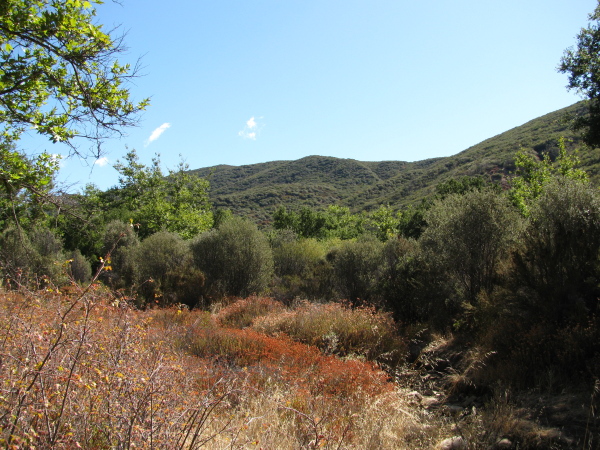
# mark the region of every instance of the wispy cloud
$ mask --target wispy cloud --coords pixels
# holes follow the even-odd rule
[[[106,166],[109,162],[108,158],[106,157],[101,157],[94,162],[95,165],[102,167]]]
[[[245,139],[256,140],[260,130],[264,125],[258,121],[263,117],[255,118],[253,115],[246,123],[243,129],[238,132],[238,135]]]
[[[162,125],[155,129],[145,143],[145,147],[149,145],[160,137],[167,129],[171,127],[171,123],[163,123]]]

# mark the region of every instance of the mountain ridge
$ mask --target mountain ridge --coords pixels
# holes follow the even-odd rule
[[[274,210],[281,204],[294,210],[304,205],[317,208],[335,204],[350,207],[353,211],[370,210],[384,204],[400,209],[431,194],[437,184],[453,177],[481,175],[494,182],[503,182],[514,169],[514,155],[521,149],[539,155],[548,151],[552,156],[558,150],[558,137],[565,137],[569,151],[579,149],[583,167],[595,182],[600,176],[600,149],[588,149],[582,146],[581,139],[568,128],[568,118],[585,113],[585,102],[579,102],[568,107],[544,115],[485,140],[454,155],[411,162],[395,160],[379,161],[365,161],[327,156],[311,155],[295,160],[282,160],[238,166],[220,165],[192,170],[188,172],[210,179],[210,198],[216,208],[230,208],[234,213],[251,217],[260,222],[268,222]]]

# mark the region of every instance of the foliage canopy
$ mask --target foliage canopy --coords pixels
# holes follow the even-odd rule
[[[150,167],[141,164],[134,149],[127,153],[124,162],[118,162],[115,166],[120,175],[119,181],[120,189],[114,192],[116,198],[114,200],[132,214],[131,218],[139,227],[139,233],[141,237],[146,237],[163,229],[177,233],[187,240],[211,228],[213,222],[208,199],[208,180],[187,173],[188,166],[182,161],[177,168],[169,170],[166,176],[162,172],[159,156],[155,157]]]
[[[559,72],[569,74],[568,89],[574,89],[585,98],[589,100],[587,115],[577,117],[574,124],[575,129],[584,131],[583,140],[589,145],[596,147],[600,146],[600,25],[600,3],[589,17],[590,22],[587,27],[582,28],[577,38],[577,47],[566,49],[558,67]]]
[[[96,13],[92,3],[101,4],[101,0],[3,0],[0,4],[0,188],[11,201],[22,188],[32,194],[42,197],[51,189],[51,183],[58,168],[57,161],[47,153],[31,158],[15,147],[24,132],[31,130],[55,143],[65,143],[71,153],[83,157],[101,157],[103,140],[122,133],[122,128],[136,124],[138,115],[148,104],[148,100],[133,102],[125,83],[138,74],[138,65],[120,64],[116,57],[123,51],[122,37],[114,36],[114,31],[105,31],[94,20]],[[81,150],[80,142],[90,143],[89,150]]]
[[[135,124],[136,114],[145,108],[147,100],[135,103],[130,100],[129,90],[123,84],[136,74],[138,68],[120,64],[115,58],[123,49],[121,40],[102,30],[102,26],[94,23],[95,11],[90,1],[70,0],[4,0],[0,6],[0,63],[0,120],[4,140],[15,140],[30,126],[53,142],[65,142],[78,154],[74,139],[81,137],[92,140],[95,145],[94,156],[99,157],[101,141],[119,132],[121,128]]]

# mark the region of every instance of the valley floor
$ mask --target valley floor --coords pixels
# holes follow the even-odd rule
[[[552,398],[513,396],[508,392],[481,393],[460,387],[466,371],[455,371],[476,358],[453,358],[452,353],[459,351],[450,338],[432,338],[411,364],[400,361],[409,353],[408,346],[388,332],[390,318],[369,308],[352,310],[341,304],[312,305],[304,303],[288,309],[267,298],[243,299],[210,312],[177,308],[137,310],[95,284],[87,290],[0,291],[0,443],[7,448],[251,448],[274,449],[320,448],[343,449],[455,448],[598,447],[598,439],[590,434],[595,419],[587,398],[566,394]],[[321,326],[335,331],[315,337]]]

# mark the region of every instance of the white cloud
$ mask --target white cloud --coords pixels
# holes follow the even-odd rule
[[[258,120],[262,119],[262,117],[256,118],[253,115],[246,123],[245,127],[237,133],[239,136],[245,139],[256,140],[259,132],[264,125],[259,123]]]
[[[102,167],[106,166],[109,162],[108,158],[106,157],[101,157],[94,162],[94,164],[99,166]]]
[[[149,145],[160,137],[167,129],[171,127],[171,123],[163,123],[162,125],[155,129],[147,140],[145,144],[145,147]]]

